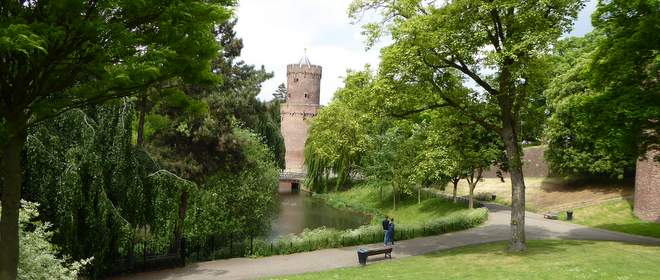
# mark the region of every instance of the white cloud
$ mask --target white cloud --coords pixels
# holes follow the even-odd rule
[[[236,13],[238,20],[236,28],[237,36],[242,38],[244,43],[242,57],[247,63],[259,66],[263,64],[268,71],[274,71],[275,77],[263,83],[259,99],[266,100],[272,99],[272,94],[280,83],[286,83],[286,65],[298,62],[303,54],[303,50],[307,48],[310,61],[323,67],[323,76],[321,84],[321,104],[328,104],[337,89],[343,85],[342,78],[348,69],[358,70],[368,63],[376,70],[379,60],[380,45],[365,52],[360,24],[352,25],[347,14],[347,8],[352,0],[241,0]],[[575,30],[569,35],[582,35],[591,30],[590,15],[594,10],[595,0],[590,0],[584,10],[580,13]]]
[[[280,83],[286,83],[286,65],[298,62],[307,47],[310,61],[323,67],[323,75],[321,87],[321,104],[327,104],[337,89],[344,84],[340,76],[345,76],[346,69],[362,69],[365,64],[377,65],[379,60],[379,47],[365,52],[360,25],[351,25],[346,10],[352,0],[241,0],[237,12],[238,22],[236,28],[237,36],[242,38],[244,42],[242,57],[248,64],[264,65],[267,70],[274,72],[275,76],[262,85],[261,99],[267,100],[272,98],[272,94]]]

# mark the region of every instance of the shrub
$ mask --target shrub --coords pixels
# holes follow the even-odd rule
[[[92,258],[76,261],[72,261],[67,257],[57,257],[58,253],[55,246],[49,242],[53,233],[50,230],[51,224],[34,220],[39,215],[37,210],[38,204],[21,200],[22,207],[19,214],[19,242],[20,249],[18,271],[18,279],[62,279],[60,280],[70,279],[75,280],[82,269],[92,261]]]

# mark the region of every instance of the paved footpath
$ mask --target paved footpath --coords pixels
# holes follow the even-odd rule
[[[179,268],[133,274],[114,279],[180,279],[195,280],[218,279],[251,279],[320,271],[337,268],[358,266],[356,250],[360,247],[377,247],[383,244],[364,245],[332,249],[327,249],[309,252],[259,258],[238,258],[195,263]],[[402,258],[467,245],[507,240],[510,232],[510,211],[504,207],[495,205],[488,205],[489,211],[489,219],[484,225],[463,231],[402,241],[396,243],[393,255],[394,259]],[[526,212],[526,231],[528,239],[566,239],[618,241],[642,244],[656,245],[660,246],[660,239],[639,236],[586,227],[579,225],[560,221],[544,219],[542,215]],[[370,257],[368,263],[374,263],[383,258]]]

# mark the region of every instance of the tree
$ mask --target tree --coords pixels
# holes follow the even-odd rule
[[[660,3],[656,1],[609,1],[600,3],[592,18],[595,30],[581,38],[569,38],[562,40],[553,53],[552,57],[557,75],[546,91],[552,114],[545,134],[549,144],[546,156],[553,170],[559,174],[570,175],[595,174],[621,178],[634,170],[637,158],[659,141],[660,129],[657,122],[660,111],[660,99],[658,77],[660,66],[658,51],[660,40],[656,35],[660,30]]]
[[[307,169],[307,178],[306,185],[310,186],[314,191],[321,192],[327,191],[328,177],[332,174],[337,176],[335,190],[348,181],[353,173],[360,172],[361,162],[370,145],[369,131],[380,123],[374,120],[369,102],[371,102],[372,88],[374,76],[367,67],[364,71],[349,72],[345,79],[345,86],[337,91],[331,103],[320,110],[317,116],[312,120],[309,130],[309,135],[305,144],[305,162]]]
[[[285,84],[283,83],[281,83],[273,94],[275,100],[280,101],[286,101],[286,99],[288,96],[288,91]]]
[[[503,150],[501,143],[497,136],[469,120],[466,120],[449,108],[443,108],[436,110],[423,112],[417,117],[423,120],[414,126],[413,138],[420,138],[424,141],[419,141],[411,147],[418,154],[413,161],[415,172],[414,178],[419,182],[426,180],[440,181],[444,183],[450,180],[453,184],[453,198],[455,203],[457,184],[461,179],[465,179],[469,186],[469,207],[473,209],[473,192],[481,177],[483,171],[496,164]]]
[[[212,1],[183,0],[179,1],[102,2],[96,1],[3,1],[0,5],[0,58],[4,63],[0,71],[0,91],[2,98],[0,113],[3,128],[1,174],[3,180],[2,195],[2,215],[0,219],[0,279],[16,279],[18,258],[18,213],[23,171],[20,154],[25,145],[28,128],[68,110],[114,98],[131,95],[151,84],[177,77],[193,80],[214,79],[210,71],[210,61],[217,51],[212,26],[228,19],[233,1]]]
[[[366,10],[380,10],[384,21],[365,25],[369,41],[373,43],[385,30],[390,32],[394,43],[383,51],[381,69],[393,78],[404,79],[426,83],[441,101],[427,105],[431,107],[447,106],[453,108],[476,123],[500,136],[505,147],[511,175],[512,192],[511,234],[509,248],[512,252],[526,250],[526,241],[524,227],[525,187],[522,169],[520,139],[520,113],[527,101],[528,81],[534,78],[528,70],[528,65],[547,49],[549,45],[570,28],[584,1],[566,0],[546,2],[530,1],[476,1],[460,0],[439,4],[433,1],[355,0],[348,11],[355,20]],[[472,80],[480,91],[463,91],[469,98],[456,99],[455,76]],[[490,119],[486,115],[494,115]]]
[[[35,220],[39,214],[37,208],[38,204],[21,200],[22,205],[19,216],[20,226],[19,232],[21,237],[20,241],[22,249],[20,253],[18,270],[19,272],[17,279],[21,280],[42,279],[52,279],[73,280],[77,279],[80,273],[92,260],[92,258],[76,261],[72,261],[66,257],[58,257],[58,253],[55,246],[49,242],[53,233],[49,224]]]

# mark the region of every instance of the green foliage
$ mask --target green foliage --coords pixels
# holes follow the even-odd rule
[[[67,113],[34,129],[28,138],[28,179],[23,196],[40,202],[43,213],[41,220],[52,221],[56,230],[53,241],[61,247],[64,254],[77,258],[95,257],[91,272],[92,277],[100,275],[109,269],[114,255],[128,253],[139,248],[134,247],[134,242],[147,241],[167,249],[175,238],[173,230],[179,226],[180,193],[190,192],[189,212],[186,216],[183,234],[192,237],[231,232],[237,237],[263,233],[268,227],[275,203],[278,171],[271,152],[260,136],[247,130],[235,128],[232,134],[237,149],[241,154],[244,161],[233,163],[240,167],[236,172],[217,172],[202,186],[163,169],[146,153],[132,146],[132,109],[127,99],[113,104],[90,108],[86,111],[76,110]]]
[[[387,31],[391,36],[393,43],[382,50],[380,75],[391,82],[390,90],[384,90],[383,94],[391,94],[390,100],[402,100],[404,105],[409,100],[414,100],[402,115],[445,107],[451,108],[462,118],[471,121],[500,136],[505,148],[513,195],[512,212],[511,250],[520,251],[525,250],[524,219],[524,180],[522,172],[522,151],[520,143],[524,134],[520,132],[522,115],[527,115],[531,99],[538,99],[540,94],[538,83],[530,83],[541,71],[535,70],[533,66],[559,37],[570,29],[584,1],[580,0],[533,1],[489,1],[459,0],[439,3],[435,1],[355,0],[349,9],[349,16],[358,20],[364,12],[380,12],[382,20],[365,27],[365,32],[372,35],[368,41]],[[411,90],[396,91],[399,85],[409,86]],[[467,87],[463,81],[473,81],[476,87]]]
[[[201,1],[197,0],[162,1],[158,0],[130,1],[36,1],[0,1],[0,89],[3,101],[0,105],[0,116],[6,128],[2,147],[2,203],[4,210],[0,219],[0,248],[0,277],[8,279],[16,278],[18,247],[18,213],[21,187],[25,164],[21,163],[21,152],[26,145],[28,130],[73,109],[102,103],[107,100],[133,95],[155,83],[179,79],[187,82],[210,83],[219,82],[211,70],[211,60],[219,51],[212,28],[228,19],[236,2],[232,0]],[[93,252],[108,255],[108,248],[116,248],[116,234],[106,234],[109,228],[118,231],[124,223],[113,217],[123,210],[129,219],[141,220],[133,208],[114,210],[112,200],[131,200],[129,204],[139,201],[141,196],[101,187],[107,184],[116,186],[134,181],[116,181],[113,172],[141,172],[133,163],[120,161],[130,150],[130,145],[124,145],[124,150],[102,149],[97,153],[85,154],[89,150],[81,147],[69,149],[57,156],[68,164],[55,164],[65,177],[58,186],[64,210],[58,220],[70,229],[86,226],[84,216],[98,217],[89,233],[99,239],[97,243],[67,244],[75,248],[65,248],[79,254]],[[61,233],[63,239],[76,237],[86,241],[91,238],[71,232]],[[109,120],[109,129],[116,129],[115,123]],[[95,130],[103,131],[107,129],[104,123]],[[90,192],[78,186],[93,186]],[[104,166],[102,159],[115,160]],[[97,142],[118,140],[108,137]],[[47,215],[54,219],[55,208]],[[130,121],[123,122],[130,128]],[[84,129],[87,136],[91,129]],[[123,140],[130,144],[130,137]]]
[[[333,189],[337,189],[348,181],[355,171],[359,168],[362,158],[371,145],[368,134],[370,129],[375,125],[373,120],[380,121],[372,116],[369,103],[372,92],[370,87],[373,82],[373,75],[368,67],[364,71],[354,72],[349,72],[345,80],[345,87],[337,91],[331,103],[320,110],[319,114],[312,120],[307,141],[305,145],[305,162],[307,169],[307,176],[306,185],[316,192],[328,192],[328,178],[332,173],[337,175],[336,184]]]
[[[18,280],[50,279],[67,280],[65,279],[76,280],[81,271],[93,261],[93,257],[78,261],[72,261],[67,256],[61,257],[56,246],[50,243],[53,234],[50,223],[40,221],[36,219],[39,215],[37,208],[37,203],[28,202],[23,200],[19,218],[20,228],[19,227],[20,245],[20,250],[18,270]]]
[[[230,234],[237,237],[244,236],[254,236],[264,234],[269,229],[270,221],[275,210],[276,204],[278,170],[271,152],[258,135],[244,129],[234,129],[234,135],[241,146],[246,156],[246,167],[237,172],[220,172],[213,175],[193,197],[187,215],[185,231],[186,236],[193,237],[206,236],[219,233]]]
[[[554,51],[555,72],[559,74],[552,82],[546,92],[550,102],[552,114],[545,133],[549,146],[547,158],[553,170],[562,175],[601,174],[622,178],[625,173],[634,169],[636,158],[658,141],[659,129],[656,122],[660,112],[660,97],[657,79],[659,64],[658,47],[660,43],[655,35],[659,32],[660,4],[656,1],[611,1],[600,3],[593,17],[595,31],[582,38],[569,38],[562,41]]]
[[[401,195],[397,209],[392,209],[390,202],[393,194],[389,191],[393,187],[386,181],[367,181],[356,185],[349,190],[340,192],[336,192],[325,194],[315,195],[322,198],[330,205],[336,208],[345,208],[356,211],[367,213],[377,218],[371,219],[373,224],[379,224],[380,220],[378,218],[387,216],[395,218],[397,225],[420,225],[425,224],[440,217],[465,214],[470,211],[462,204],[458,204],[432,196],[430,198],[426,190],[423,194],[421,203],[417,203],[416,197],[412,195]],[[381,188],[385,190],[386,194],[381,201],[379,194]]]
[[[150,234],[166,239],[171,236],[171,227],[176,207],[176,195],[179,187],[170,175],[160,181],[148,175],[158,168],[149,156],[133,148],[131,124],[132,109],[127,99],[112,104],[68,112],[33,129],[28,137],[27,152],[27,181],[22,193],[24,198],[39,202],[43,220],[52,222],[56,231],[53,241],[61,247],[63,253],[78,259],[93,256],[95,260],[91,272],[93,276],[106,269],[112,255],[117,253],[122,243],[131,238],[135,231],[141,228],[149,228]]]

